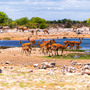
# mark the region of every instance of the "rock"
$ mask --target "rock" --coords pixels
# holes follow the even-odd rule
[[[57,70],[57,66],[56,68],[53,69],[56,70]]]
[[[90,65],[90,63],[85,63],[84,66],[86,65]]]
[[[42,65],[40,68],[41,69],[46,69],[47,67]]]
[[[51,65],[55,66],[57,64],[54,62],[50,62],[50,66]]]
[[[38,67],[38,64],[34,64],[34,67]]]
[[[76,63],[78,62],[74,61],[73,60],[72,65],[76,65]]]
[[[32,64],[32,62],[29,63]]]
[[[44,59],[43,62],[46,62]]]
[[[84,74],[90,75],[90,71],[88,72],[83,71],[81,74],[81,75],[85,75]]]
[[[84,65],[81,63],[77,63],[77,65],[82,65],[80,66]]]
[[[4,68],[7,68],[5,65]]]
[[[0,62],[0,64],[3,64],[3,62]]]
[[[9,69],[13,69],[15,67],[10,66]]]
[[[86,65],[85,64],[84,69],[90,69],[90,65]]]
[[[72,60],[69,61],[72,62]]]
[[[8,62],[7,60],[5,64],[10,64],[9,60]]]
[[[2,70],[0,68],[0,73],[2,73]]]
[[[32,68],[30,71],[29,69],[29,72],[33,72]]]

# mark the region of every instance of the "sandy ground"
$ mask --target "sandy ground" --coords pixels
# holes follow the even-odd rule
[[[22,64],[27,64],[31,62],[35,63],[39,63],[43,61],[45,59],[47,61],[51,61],[51,59],[42,58],[43,55],[44,57],[44,54],[41,54],[37,51],[39,50],[34,50],[34,48],[31,54],[27,56],[25,54],[23,55],[21,54],[21,50],[22,48],[15,47],[17,48],[2,49],[0,51],[1,51],[0,56],[0,60],[1,62],[8,61],[12,62],[13,65],[21,64],[24,65]],[[52,38],[58,38],[56,37],[61,38],[64,36],[65,37],[69,37],[67,38],[72,37],[77,37],[75,36],[80,37],[82,37],[82,35],[84,39],[84,37],[87,38],[85,37],[89,38],[90,37],[89,33],[88,36],[86,33],[84,36],[81,34],[80,34],[77,36],[78,35],[73,32],[70,32],[68,36],[66,33],[68,32],[63,32],[63,33],[59,35],[55,34],[54,36],[52,32],[50,35],[46,34],[45,36],[43,32],[39,32],[37,33],[41,35],[36,35],[35,32],[33,36],[31,33],[32,32],[22,32],[10,33],[6,32],[8,33],[0,33],[0,37],[3,41],[5,37],[10,37],[11,40],[27,40],[28,37],[32,36],[31,39],[44,39],[42,38],[46,39],[49,38],[47,39]],[[59,63],[62,65],[63,62],[65,65],[65,61],[67,63],[68,60],[62,60],[61,58],[58,60],[56,60],[58,64]],[[72,51],[68,52],[65,51],[63,54],[68,53],[72,53]],[[82,62],[84,62],[83,59]],[[79,62],[81,61],[80,59]]]
[[[60,74],[61,67],[65,65],[67,66],[71,66],[71,60],[69,59],[62,59],[61,57],[58,59],[53,59],[43,57],[46,55],[40,53],[39,50],[39,48],[33,48],[31,54],[29,55],[23,54],[23,56],[21,52],[22,48],[23,47],[16,47],[14,48],[0,49],[0,67],[3,71],[1,75],[0,84],[0,90],[17,90],[17,87],[20,90],[79,90],[83,89],[86,90],[90,90],[90,77],[88,76],[83,76],[76,74],[77,75],[72,74],[68,74],[66,75]],[[32,36],[33,39],[38,39],[60,38],[64,37],[64,36],[69,38],[74,37],[74,38],[81,37],[90,38],[90,35],[78,35],[78,37],[75,33],[68,35],[62,34],[64,35],[33,35],[30,33],[26,33],[21,32],[17,33],[0,33],[0,37],[3,41],[5,37],[10,37],[11,40],[25,40],[30,36]],[[48,74],[50,70],[55,70],[50,68],[47,72],[47,70],[41,70],[41,71],[36,68],[33,67],[34,64],[38,64],[41,65],[43,61],[44,59],[47,63],[48,62],[54,61],[56,64],[55,68],[57,68],[57,70],[52,72],[56,73],[54,74]],[[72,60],[77,62],[80,63],[84,64],[88,62],[90,62],[90,59],[87,60],[73,59]],[[64,51],[64,53],[62,54],[74,53],[71,51]],[[28,73],[28,72],[30,69],[34,71],[34,73]],[[11,63],[8,65],[5,64],[7,60],[9,62]],[[14,69],[9,69],[10,65],[12,67],[14,67]],[[59,51],[59,54],[61,54],[61,51]],[[74,66],[78,68],[80,67],[78,66]]]
[[[38,31],[37,36],[35,32],[33,36],[31,32],[18,32],[14,33],[8,32],[4,33],[0,33],[0,38],[1,40],[5,40],[5,38],[9,37],[11,41],[12,40],[27,40],[28,37],[32,36],[31,39],[46,39],[59,38],[64,38],[62,37],[71,38],[81,38],[79,37],[84,38],[90,38],[90,34],[86,33],[87,34],[77,34],[74,32],[54,32],[56,33],[52,32],[49,34],[44,34],[43,32],[39,32]]]
[[[31,54],[29,55],[23,54],[23,56],[21,52],[22,48],[20,47],[14,47],[16,48],[0,49],[0,67],[2,71],[2,73],[0,75],[0,90],[17,90],[18,87],[18,90],[82,90],[90,90],[90,76],[85,74],[86,75],[81,75],[78,70],[78,73],[67,73],[65,74],[61,73],[61,67],[65,65],[67,66],[71,66],[79,69],[80,65],[71,65],[70,59],[61,59],[63,58],[56,59],[52,59],[44,58],[44,54],[41,54],[38,52],[39,48],[33,48]],[[53,61],[56,63],[56,64],[54,68],[47,68],[46,70],[42,69],[34,68],[33,64],[38,64],[40,67],[43,61],[43,60],[49,63]],[[90,62],[90,60],[86,60],[72,59],[72,60],[77,62],[80,63],[84,64],[88,62]],[[73,53],[74,52],[69,51],[65,51],[63,54]],[[8,64],[6,64],[6,61],[11,62]],[[59,51],[59,55],[61,52],[62,51]]]
[[[69,65],[72,63],[69,63],[70,59],[63,59],[60,57],[59,59],[55,59],[51,58],[53,59],[43,57],[45,56],[49,56],[46,54],[46,55],[39,52],[39,49],[41,48],[32,48],[32,51],[30,55],[28,55],[24,54],[26,53],[22,54],[22,48],[20,47],[16,47],[14,48],[0,49],[0,62],[4,62],[5,63],[7,61],[9,61],[11,65],[20,65],[18,64],[23,65],[27,65],[27,67],[30,63],[31,61],[33,65],[34,64],[40,64],[40,66],[43,61],[44,60],[48,62],[55,60],[54,61],[58,64],[55,64],[59,67],[60,67],[66,64]],[[89,62],[89,60],[78,60],[78,59],[74,61],[78,61],[78,63],[82,62],[83,63]],[[73,53],[73,51],[64,51],[63,54],[68,55],[69,53]],[[61,51],[59,51],[59,56],[61,53]],[[80,53],[79,51],[78,53]]]

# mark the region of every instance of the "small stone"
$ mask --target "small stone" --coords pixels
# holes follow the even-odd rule
[[[57,68],[54,68],[54,70],[57,70]]]
[[[32,62],[29,63],[32,64]]]
[[[69,61],[72,62],[72,60]]]
[[[9,69],[13,69],[15,67],[10,66]]]
[[[54,65],[55,67],[56,63],[54,62],[50,62],[50,65]]]
[[[5,64],[10,64],[9,60],[8,62],[7,60]]]
[[[34,67],[38,67],[38,64],[34,64]]]
[[[46,62],[44,59],[43,62]]]
[[[32,68],[30,71],[29,69],[29,72],[33,72]]]
[[[2,70],[0,68],[0,73],[2,73]]]
[[[4,68],[7,68],[5,65]]]

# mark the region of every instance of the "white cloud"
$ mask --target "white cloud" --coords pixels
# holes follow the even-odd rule
[[[35,16],[36,13],[36,16],[40,16],[42,17],[44,16],[46,19],[46,16],[47,16],[53,19],[54,18],[59,18],[57,17],[61,18],[60,17],[66,18],[65,17],[67,18],[70,17],[70,14],[67,13],[77,13],[78,15],[74,15],[78,17],[76,18],[80,18],[80,16],[79,15],[82,15],[80,14],[78,13],[80,13],[84,14],[83,13],[86,13],[88,12],[89,14],[90,8],[89,10],[90,2],[89,0],[16,0],[18,1],[12,0],[5,0],[4,2],[4,0],[1,2],[0,0],[0,10],[1,10],[7,14],[8,12],[8,15],[14,18],[17,18],[17,14],[15,17],[11,16],[11,12],[12,13],[16,14],[17,13],[22,16],[23,13],[23,17],[25,15],[29,17],[31,16]],[[83,15],[85,16],[82,16],[83,17],[85,17],[86,14]],[[49,15],[46,15],[47,13]],[[40,15],[43,14],[44,14],[44,15]],[[60,15],[57,15],[58,14]],[[74,16],[73,17],[74,19]]]

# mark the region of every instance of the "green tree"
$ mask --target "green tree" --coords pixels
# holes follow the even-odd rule
[[[16,19],[15,22],[19,24],[17,25],[21,25],[19,26],[27,24],[29,21],[30,20],[26,17],[22,17],[24,18]]]
[[[44,19],[42,19],[38,17],[32,17],[30,21],[33,23],[39,23],[37,24],[46,23],[46,20]]]
[[[67,20],[68,19],[62,19],[62,24],[65,24]]]
[[[67,20],[65,24],[65,28],[71,28],[72,27],[71,20]]]
[[[6,14],[7,13],[1,12],[0,13],[0,24],[3,25],[6,21],[7,23],[8,17]]]
[[[88,18],[87,21],[87,26],[90,26],[90,18]]]
[[[58,20],[57,23],[61,23],[61,20]]]
[[[41,23],[40,25],[39,23],[39,28],[42,29],[47,28],[49,26],[45,23]]]

